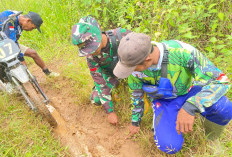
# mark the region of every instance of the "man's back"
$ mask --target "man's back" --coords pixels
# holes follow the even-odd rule
[[[9,38],[13,40],[17,43],[17,41],[19,38],[21,34],[22,30],[20,26],[19,27],[19,22],[18,17],[17,19],[14,23],[13,25],[10,21],[6,26],[5,33],[7,36]],[[0,30],[2,29],[2,25],[5,20],[7,20],[10,15],[17,13],[16,11],[6,10],[8,11],[1,12],[0,15]]]

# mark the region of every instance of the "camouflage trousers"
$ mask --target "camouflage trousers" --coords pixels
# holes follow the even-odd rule
[[[92,92],[90,97],[91,101],[91,103],[93,103],[97,105],[103,105],[104,109],[105,109],[106,113],[110,113],[113,112],[113,108],[112,95],[111,96],[113,87],[116,87],[119,83],[119,81],[114,77],[108,77],[108,78],[101,82],[101,84],[97,84],[99,83],[95,82],[94,81],[95,85]]]

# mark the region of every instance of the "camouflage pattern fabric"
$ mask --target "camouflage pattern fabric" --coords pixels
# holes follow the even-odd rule
[[[99,103],[103,105],[106,112],[106,113],[110,113],[113,112],[113,105],[111,96],[112,88],[118,85],[119,83],[117,78],[113,75],[113,71],[109,68],[112,62],[113,58],[113,53],[112,42],[109,37],[109,36],[106,32],[102,32],[106,34],[108,42],[107,43],[106,47],[101,50],[101,54],[96,56],[91,55],[87,55],[86,57],[88,66],[90,70],[90,73],[94,81],[95,85],[95,87],[91,95],[91,102],[99,104]],[[129,33],[131,32],[131,31],[124,29],[121,28],[121,35],[124,36]],[[116,29],[115,29],[113,30],[112,31],[115,36],[116,36],[116,40],[118,41],[118,37],[116,35]]]
[[[88,17],[84,17],[79,20],[79,23],[75,24],[72,29],[72,41],[74,45],[84,44],[80,47],[79,48],[79,56],[85,56],[93,53],[97,50],[100,45],[101,41],[101,31],[100,27],[95,18],[94,18],[90,16],[86,16]]]
[[[174,92],[178,95],[182,95],[187,94],[190,89],[193,85],[199,85],[203,87],[201,91],[194,96],[188,99],[187,102],[192,104],[201,112],[205,112],[205,107],[209,107],[218,101],[221,97],[227,93],[230,87],[229,80],[225,74],[220,70],[200,52],[194,48],[190,50],[182,48],[175,43],[175,41],[164,41],[166,44],[169,51],[169,62],[167,68],[167,78],[171,80],[172,85],[175,90]],[[161,70],[154,70],[148,69],[141,72],[134,72],[129,76],[128,81],[129,86],[132,97],[131,101],[132,105],[132,125],[139,126],[142,117],[144,112],[144,101],[142,87],[143,83],[153,84],[158,86],[158,82],[161,75]]]

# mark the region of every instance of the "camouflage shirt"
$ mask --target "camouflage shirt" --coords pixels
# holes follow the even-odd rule
[[[106,47],[101,50],[101,54],[95,56],[91,55],[87,55],[86,57],[88,66],[90,70],[90,73],[93,79],[99,95],[102,106],[103,105],[106,112],[107,113],[113,112],[113,104],[111,98],[111,90],[114,86],[118,84],[118,80],[117,79],[113,74],[113,72],[111,68],[110,68],[112,63],[114,59],[114,54],[115,54],[113,48],[112,43],[107,30],[107,32],[103,32],[107,37],[107,43]],[[120,28],[121,36],[123,37],[132,31]],[[116,36],[116,40],[119,44],[119,40],[118,38],[116,29],[112,29],[114,30],[111,30],[114,36]]]
[[[210,107],[220,99],[228,91],[230,87],[229,80],[224,73],[220,70],[210,61],[201,53],[196,49],[190,45],[179,41],[163,41],[167,46],[169,53],[169,62],[167,66],[167,76],[170,80],[177,96],[187,94],[190,89],[192,85],[198,85],[202,86],[202,90],[194,96],[189,98],[184,105],[187,104],[191,104],[195,106],[200,112],[204,112],[206,107]],[[140,124],[144,111],[144,101],[142,87],[143,83],[153,84],[158,86],[158,81],[161,76],[161,72],[160,65],[158,65],[154,68],[151,67],[144,71],[140,72],[134,72],[128,77],[128,82],[132,96],[132,124],[136,126]],[[159,48],[161,56],[159,62],[162,61],[163,50],[161,45]],[[183,48],[179,45],[182,44]]]

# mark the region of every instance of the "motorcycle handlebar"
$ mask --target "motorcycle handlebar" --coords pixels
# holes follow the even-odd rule
[[[18,16],[24,12],[21,11],[8,17],[8,19],[3,22],[2,26],[2,30],[4,33],[6,25],[9,21],[16,21],[17,20],[17,16]]]

